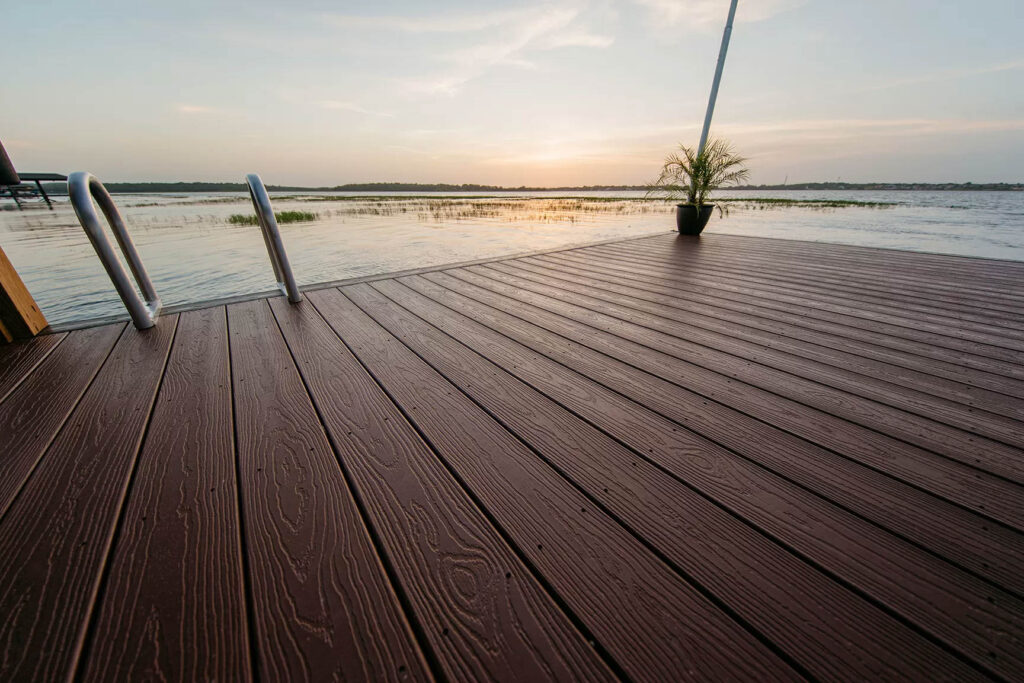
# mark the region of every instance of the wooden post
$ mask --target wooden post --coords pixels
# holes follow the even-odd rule
[[[0,343],[8,343],[15,340],[34,336],[46,327],[48,323],[21,279],[0,247]]]

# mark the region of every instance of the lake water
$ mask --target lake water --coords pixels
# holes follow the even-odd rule
[[[316,221],[282,225],[283,238],[300,285],[563,247],[669,231],[674,227],[671,205],[632,201],[593,201],[615,197],[640,198],[642,193],[614,192],[503,194],[501,198],[445,199],[443,194],[424,199],[391,192],[386,200],[352,199],[344,193],[273,196],[275,210],[316,212]],[[738,198],[838,199],[897,203],[889,208],[852,207],[829,209],[798,207],[769,208],[755,203],[733,205],[727,218],[713,217],[707,232],[850,244],[1024,261],[1024,192],[782,192],[730,191],[720,196]],[[224,193],[196,195],[115,195],[144,263],[166,307],[273,289],[274,279],[258,227],[229,224],[230,215],[253,213],[247,194]],[[0,210],[0,244],[53,325],[121,314],[124,310],[65,197],[56,199],[56,209]]]

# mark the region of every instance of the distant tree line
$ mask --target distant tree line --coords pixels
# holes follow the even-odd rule
[[[1024,191],[1024,183],[866,183],[824,182],[816,183],[796,183],[772,185],[747,185],[735,187],[729,189],[760,190],[879,190],[912,191]]]
[[[319,187],[269,185],[268,190],[276,192],[440,192],[451,193],[486,192],[577,191],[645,191],[649,187],[644,185],[601,185],[546,187],[523,186],[515,187],[475,184],[437,184],[381,182],[377,183],[358,183]],[[977,191],[1024,191],[1024,183],[864,183],[823,182],[819,183],[796,183],[773,185],[746,185],[727,189],[768,191],[777,190],[812,190],[827,191],[844,190]],[[245,192],[247,186],[243,183],[189,182],[158,183],[154,182],[112,182],[104,184],[110,192],[123,194]],[[49,194],[67,194],[66,183],[43,183]]]

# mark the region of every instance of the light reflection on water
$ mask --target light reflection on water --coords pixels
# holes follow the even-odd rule
[[[282,225],[282,234],[300,285],[649,234],[673,229],[672,206],[633,202],[581,202],[556,199],[405,199],[401,201],[306,201],[292,197],[274,198],[275,210],[314,211],[320,216],[315,222]],[[714,218],[707,231],[1024,260],[1024,193],[954,192],[733,192],[722,195],[902,202],[889,209],[851,208],[820,210],[794,208],[760,209],[753,205],[734,206],[726,219]],[[263,243],[257,227],[232,225],[226,221],[231,214],[252,212],[247,195],[223,193],[214,195],[120,195],[116,198],[156,288],[167,306],[273,289],[274,281]],[[0,211],[0,243],[52,324],[122,314],[123,309],[65,198],[60,199],[56,210]],[[625,192],[572,193],[587,198],[643,196]]]

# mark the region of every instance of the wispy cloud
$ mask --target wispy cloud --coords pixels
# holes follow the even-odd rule
[[[1024,131],[1024,119],[999,119],[981,120],[925,118],[888,119],[806,119],[770,122],[725,122],[716,126],[715,132],[732,140],[760,164],[771,164],[780,159],[816,159],[839,158],[922,141],[1012,131]],[[664,155],[672,150],[679,141],[693,140],[698,129],[696,125],[669,123],[642,123],[626,127],[597,127],[546,138],[535,135],[512,139],[494,140],[492,148],[476,150],[477,162],[486,167],[620,167],[624,169],[655,169]]]
[[[348,29],[394,31],[410,33],[457,33],[479,31],[517,21],[530,10],[517,9],[482,13],[460,14],[445,14],[429,16],[408,17],[404,16],[369,16],[330,14],[325,15],[326,22],[337,27]]]
[[[411,93],[454,94],[466,84],[498,66],[513,66],[523,68],[536,68],[534,53],[563,48],[606,48],[613,44],[615,37],[591,30],[581,7],[565,5],[543,5],[510,10],[456,15],[452,14],[414,17],[328,15],[327,21],[338,28],[400,32],[414,34],[461,34],[465,46],[441,52],[438,58],[449,66],[440,72],[428,77],[405,82],[405,89]],[[454,38],[446,38],[446,43],[454,42]]]
[[[701,28],[723,24],[728,11],[728,3],[723,0],[632,0],[649,11],[651,22],[661,26],[676,26],[684,23]],[[766,20],[778,14],[806,4],[807,0],[750,0],[738,4],[736,18],[736,22],[753,22]]]
[[[179,113],[190,114],[212,113],[217,111],[215,108],[207,106],[190,104],[178,104],[174,107]]]
[[[347,111],[375,117],[393,118],[396,116],[392,113],[370,110],[351,102],[332,100],[326,100],[319,103],[323,109]]]
[[[992,119],[988,120],[970,119],[905,118],[901,119],[843,119],[799,120],[760,124],[726,123],[717,127],[722,133],[733,137],[759,135],[791,136],[818,139],[855,139],[861,136],[891,136],[928,135],[975,132],[1024,130],[1024,119]]]
[[[856,92],[865,92],[930,83],[941,82],[975,76],[1012,71],[1024,70],[1024,60],[1020,60],[975,67],[966,67],[942,70],[910,76],[892,79],[861,88]]]

